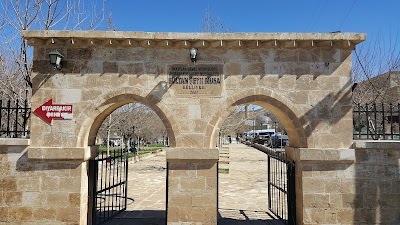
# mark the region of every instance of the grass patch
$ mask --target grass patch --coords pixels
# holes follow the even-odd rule
[[[229,169],[225,168],[219,168],[218,171],[218,173],[225,174],[229,174]]]
[[[105,155],[107,152],[107,147],[105,146],[99,146],[99,153],[101,154],[103,151]],[[110,153],[116,151],[116,150],[120,150],[122,148],[120,147],[110,147],[109,150],[110,148]]]
[[[154,152],[155,151],[167,148],[164,146],[153,146],[143,147],[141,146],[139,151],[136,152],[141,155]],[[107,152],[107,147],[105,146],[100,146],[99,149],[99,154],[103,153],[104,154],[108,153]],[[110,147],[110,154],[114,155],[113,154],[114,151],[119,151],[122,147],[118,146],[120,147]],[[135,154],[129,151],[128,153],[128,157],[133,157],[134,155]],[[115,155],[118,156],[118,154]]]

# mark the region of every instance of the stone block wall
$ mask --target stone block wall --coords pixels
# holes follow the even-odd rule
[[[167,220],[169,225],[193,224],[204,225],[215,225],[217,222],[217,164],[218,150],[171,149],[167,151],[168,169],[168,191]],[[193,150],[197,153],[198,157],[193,158]]]
[[[0,224],[9,225],[66,225],[79,224],[81,220],[80,215],[81,207],[81,161],[48,160],[31,159],[28,157],[29,145],[29,140],[25,139],[0,139]]]
[[[356,141],[353,149],[342,149],[338,150],[328,149],[301,149],[287,148],[288,157],[296,161],[296,183],[297,223],[306,225],[319,224],[363,225],[382,224],[400,224],[400,142],[380,142]]]
[[[386,141],[356,141],[354,145],[355,147],[355,155],[356,159],[354,167],[355,180],[354,182],[355,194],[349,197],[352,202],[350,202],[355,209],[353,213],[354,224],[372,225],[373,224],[389,224],[391,225],[400,224],[400,142]]]

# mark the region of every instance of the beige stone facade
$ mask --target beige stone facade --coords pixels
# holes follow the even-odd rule
[[[296,161],[296,193],[298,224],[398,224],[400,220],[400,195],[399,191],[400,161],[400,142],[376,141],[355,141],[353,146],[355,151],[349,149],[343,150],[294,149],[289,147],[290,156]]]
[[[168,173],[168,224],[216,224],[217,212],[217,171],[218,151],[216,146],[219,129],[223,121],[236,106],[244,104],[257,104],[271,111],[285,127],[290,139],[290,155],[296,161],[297,187],[298,224],[358,224],[354,218],[359,214],[354,203],[356,189],[354,169],[358,151],[354,151],[352,137],[351,52],[357,44],[365,39],[365,35],[349,33],[321,34],[276,33],[272,34],[256,33],[232,34],[156,33],[75,31],[27,31],[22,34],[34,48],[34,67],[32,108],[36,109],[51,98],[56,104],[73,104],[73,120],[54,120],[50,126],[37,116],[32,115],[30,147],[21,147],[18,157],[8,159],[1,171],[9,173],[2,176],[7,188],[3,187],[0,202],[0,215],[9,215],[2,222],[8,224],[18,220],[17,224],[86,224],[88,216],[88,160],[96,155],[95,138],[102,121],[115,109],[130,102],[137,102],[150,106],[159,116],[167,129],[172,149],[167,151]],[[64,56],[62,70],[54,70],[48,59],[48,52],[57,48]],[[192,47],[199,49],[196,64],[191,61],[188,50]],[[192,78],[190,72],[179,75],[183,70],[197,70],[207,74],[202,77],[195,73]],[[10,150],[2,150],[1,155],[10,155]],[[185,77],[192,80],[173,80]],[[27,183],[18,177],[27,177]],[[205,80],[210,77],[216,80]]]
[[[75,224],[79,223],[79,216],[81,213],[81,194],[82,196],[81,184],[82,160],[75,161],[70,159],[64,160],[39,160],[29,158],[28,154],[29,140],[19,139],[0,139],[0,224],[14,225],[27,224],[37,225],[42,224]]]

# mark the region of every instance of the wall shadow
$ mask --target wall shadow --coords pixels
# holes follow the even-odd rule
[[[81,164],[81,162],[72,161],[58,160],[33,160],[28,158],[27,150],[29,151],[29,149],[28,149],[23,152],[21,152],[21,156],[17,159],[16,164],[16,170],[20,172],[36,171],[57,170],[74,170],[78,168]]]
[[[354,224],[386,224],[391,225],[400,224],[400,152],[399,148],[400,142],[392,143],[391,148],[356,148],[355,157],[356,155],[355,168],[355,193],[354,200],[349,202],[354,208]]]
[[[324,122],[330,125],[335,124],[343,119],[352,109],[352,93],[349,88],[353,84],[349,81],[340,91],[335,94],[329,94],[326,96],[315,105],[310,105],[313,107],[299,119],[304,122],[303,127],[305,127],[306,136],[310,137],[319,123]],[[318,120],[314,118],[319,118]]]

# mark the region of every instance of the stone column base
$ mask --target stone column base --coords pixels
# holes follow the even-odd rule
[[[321,149],[295,148],[287,147],[286,152],[289,158],[295,161],[296,181],[296,224],[353,224],[352,221],[355,209],[352,203],[355,192],[354,170],[355,154],[354,149]]]
[[[188,149],[176,148],[167,150],[167,161],[168,165],[167,180],[167,224],[172,225],[187,223],[199,225],[217,225],[217,165],[219,155],[217,149]]]

